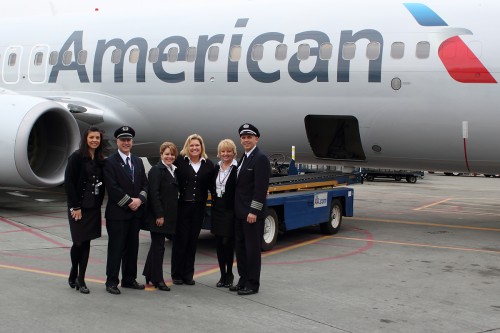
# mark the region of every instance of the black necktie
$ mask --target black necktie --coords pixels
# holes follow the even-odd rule
[[[129,175],[129,177],[133,182],[133,173],[132,168],[130,163],[130,159],[128,156],[126,159],[126,168]]]

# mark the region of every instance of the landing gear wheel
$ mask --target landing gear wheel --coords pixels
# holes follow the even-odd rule
[[[333,199],[331,205],[330,220],[329,222],[321,223],[320,225],[320,231],[326,234],[336,234],[339,230],[341,225],[342,219],[342,205],[339,200],[335,199]]]
[[[264,231],[263,238],[261,246],[261,251],[268,251],[272,249],[275,245],[277,240],[278,230],[278,218],[275,210],[270,208],[267,211],[266,217],[264,223]]]

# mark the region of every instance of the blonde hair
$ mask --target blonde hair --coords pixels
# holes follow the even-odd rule
[[[198,134],[191,134],[186,140],[183,148],[180,153],[180,155],[184,156],[188,156],[189,154],[189,146],[191,141],[193,140],[197,140],[200,142],[201,148],[201,157],[207,159],[208,157],[205,150],[205,146],[202,137]]]
[[[165,142],[161,144],[160,149],[160,155],[162,155],[167,148],[169,148],[171,153],[174,157],[177,157],[178,153],[178,152],[177,148],[175,144],[171,142]]]
[[[217,155],[220,159],[220,155],[221,151],[226,150],[232,150],[234,154],[234,158],[236,158],[237,154],[237,149],[235,144],[233,140],[229,139],[224,139],[220,141],[218,145]]]

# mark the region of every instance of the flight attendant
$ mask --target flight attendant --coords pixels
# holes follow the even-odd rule
[[[163,274],[163,263],[165,248],[165,238],[174,235],[177,221],[178,200],[179,188],[176,173],[176,166],[173,164],[177,156],[177,148],[172,142],[164,142],[160,147],[160,161],[154,166],[150,170],[148,174],[149,186],[148,213],[147,222],[151,235],[151,243],[143,273],[146,279],[146,283],[152,282],[153,285],[160,290],[167,291],[171,289],[165,284]]]
[[[235,143],[229,139],[223,139],[218,146],[218,157],[221,159],[215,167],[214,178],[214,182],[215,194],[212,198],[211,215],[211,232],[215,235],[217,247],[217,255],[221,276],[216,286],[229,288],[233,285],[234,276],[232,272],[232,268],[234,259],[234,197],[237,167],[237,162],[235,159],[237,153]]]
[[[239,129],[240,141],[245,151],[238,165],[235,193],[235,246],[238,272],[240,277],[238,283],[228,290],[237,291],[239,295],[250,295],[258,292],[260,285],[261,261],[261,244],[263,236],[266,207],[266,199],[271,171],[269,159],[257,146],[260,136],[259,130],[251,124],[243,124]]]
[[[137,263],[139,243],[139,234],[141,221],[145,216],[146,211],[145,207],[148,188],[148,182],[142,160],[131,153],[135,132],[131,126],[123,126],[114,131],[118,151],[107,158],[104,167],[104,178],[108,195],[108,200],[105,213],[108,236],[108,247],[106,271],[107,278],[106,283],[106,290],[111,294],[117,295],[122,292],[118,289],[120,266],[122,270],[122,279],[121,284],[122,288],[142,289],[146,287],[137,282]]]
[[[70,251],[72,266],[68,280],[69,286],[86,295],[90,292],[85,283],[85,277],[90,251],[90,240],[101,237],[101,207],[104,196],[104,190],[102,172],[102,166],[104,161],[102,137],[102,133],[98,127],[90,127],[83,133],[80,148],[69,157],[65,173],[65,186],[67,197],[69,226],[73,243]]]
[[[193,277],[198,238],[200,233],[205,213],[206,202],[208,197],[208,190],[212,191],[212,186],[214,167],[213,163],[208,159],[202,137],[197,134],[191,134],[186,140],[184,146],[175,162],[177,173],[180,194],[179,199],[179,216],[176,228],[176,233],[173,238],[172,253],[172,263],[171,274],[173,283],[178,285],[182,284],[191,285],[195,284]]]

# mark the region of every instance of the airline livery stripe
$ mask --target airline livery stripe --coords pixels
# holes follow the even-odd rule
[[[427,6],[419,3],[404,3],[405,6],[410,12],[416,20],[421,26],[447,26],[448,24],[437,14]]]

